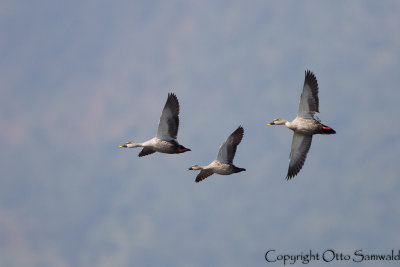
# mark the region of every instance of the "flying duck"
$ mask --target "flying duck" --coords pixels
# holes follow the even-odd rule
[[[299,173],[305,161],[312,142],[312,136],[315,134],[322,134],[327,135],[337,133],[332,128],[321,123],[320,120],[313,115],[319,111],[318,84],[316,77],[310,70],[306,70],[305,75],[305,79],[302,93],[300,99],[299,107],[297,117],[292,122],[279,118],[268,124],[269,125],[284,125],[294,132],[291,146],[290,159],[287,175],[285,179],[289,180]]]
[[[214,173],[222,175],[228,175],[246,170],[243,168],[239,168],[232,164],[236,151],[237,147],[243,138],[244,130],[242,126],[239,126],[226,140],[220,147],[216,160],[212,161],[208,166],[193,165],[186,170],[201,170],[197,176],[195,182],[197,183],[203,180]]]
[[[138,155],[140,157],[144,156],[158,152],[170,154],[174,154],[183,153],[191,150],[179,144],[177,140],[177,136],[179,124],[179,103],[177,98],[175,94],[169,93],[166,103],[162,112],[158,126],[158,129],[155,137],[149,140],[142,143],[136,142],[127,142],[123,145],[120,146],[120,148],[127,148],[144,147]]]

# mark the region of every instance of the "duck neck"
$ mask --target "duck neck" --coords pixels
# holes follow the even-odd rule
[[[131,148],[142,147],[142,143],[134,142],[129,142],[131,143],[126,144],[127,148]]]
[[[291,130],[296,131],[298,128],[298,121],[294,120],[291,122],[289,122],[289,121],[285,123],[285,126]]]
[[[191,167],[193,171],[194,170],[203,170],[205,166],[195,165]]]

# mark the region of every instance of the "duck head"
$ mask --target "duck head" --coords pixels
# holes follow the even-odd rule
[[[271,123],[266,124],[269,125],[284,125],[287,121],[287,120],[279,118],[276,118],[278,119],[274,119]]]
[[[126,142],[125,144],[120,146],[120,148],[132,148],[139,147],[140,145],[139,143],[133,142],[129,141],[131,142]]]
[[[197,165],[192,165],[191,167],[186,170],[200,170],[203,168],[201,166]]]

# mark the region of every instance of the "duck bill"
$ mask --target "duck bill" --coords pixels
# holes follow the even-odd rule
[[[272,125],[276,125],[274,124],[276,123],[272,122],[267,124],[268,126]]]
[[[186,169],[187,170],[193,170],[191,166],[190,168]]]
[[[127,146],[126,145],[123,145],[119,146],[119,148],[127,148]]]

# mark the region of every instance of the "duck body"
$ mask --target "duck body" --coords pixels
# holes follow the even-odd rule
[[[152,149],[158,152],[162,153],[173,154],[177,154],[182,153],[187,151],[191,151],[189,149],[185,148],[181,145],[175,140],[166,141],[156,137],[153,138],[149,140],[150,141],[145,142],[144,147],[150,149]]]
[[[176,154],[183,153],[187,151],[190,151],[190,149],[186,148],[181,145],[175,140],[166,141],[157,137],[155,137],[142,143],[134,142],[128,142],[124,145],[120,147],[124,147],[129,148],[141,147],[143,148],[141,152],[140,152],[138,156],[140,157],[148,155],[157,152],[169,154]]]
[[[210,172],[222,175],[229,175],[235,173],[241,172],[242,171],[246,171],[244,170],[246,169],[237,167],[231,163],[227,163],[218,161],[219,160],[213,160],[209,165],[205,166],[193,165],[198,167],[197,168],[192,166],[192,167],[188,169],[193,170],[203,170],[207,172]]]
[[[214,173],[222,175],[228,175],[240,172],[245,170],[246,169],[237,167],[231,163],[227,163],[221,162],[217,160],[215,160],[210,164],[211,166],[211,168]]]
[[[307,119],[299,117],[297,117],[291,122],[289,122],[285,123],[286,127],[297,133],[306,135],[323,134],[332,134],[336,133],[333,129],[319,122],[318,120],[314,119]]]

